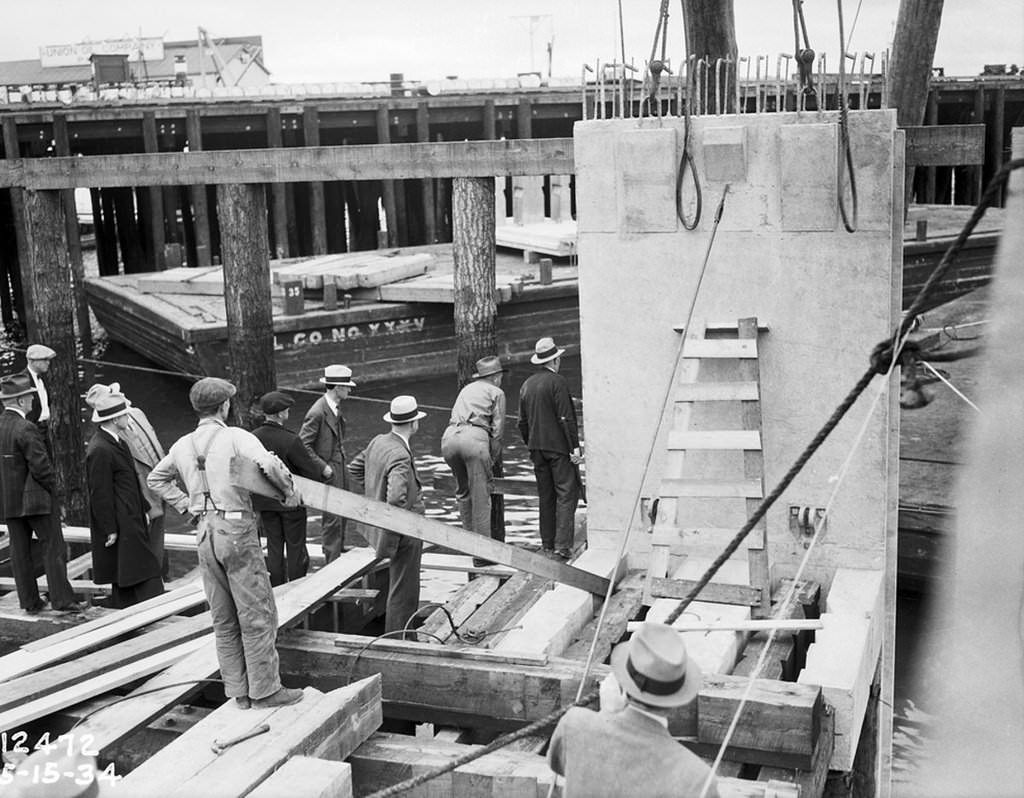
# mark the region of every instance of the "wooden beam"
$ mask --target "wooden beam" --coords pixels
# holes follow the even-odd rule
[[[309,215],[312,243],[312,255],[318,255],[327,253],[327,238],[325,208],[324,186],[322,181],[309,181],[309,196],[310,200]],[[303,137],[305,145],[311,147],[320,147],[320,125],[318,108],[314,105],[303,105]]]
[[[304,756],[292,756],[249,794],[246,798],[282,798],[295,795],[296,785],[301,784],[302,795],[306,798],[352,798],[352,768],[349,763]]]
[[[75,300],[76,316],[79,334],[87,345],[91,344],[92,336],[88,305],[85,294],[85,274],[76,201],[73,189],[65,189],[62,193],[68,244],[68,248]],[[67,119],[66,114],[54,114],[53,127],[55,151],[58,156],[71,156]]]
[[[150,212],[149,227],[149,241],[151,248],[151,256],[153,265],[157,270],[165,268],[164,246],[165,242],[165,224],[163,195],[160,188],[163,184],[144,181],[134,181],[131,185],[148,185],[149,208]],[[147,154],[155,154],[159,153],[155,116],[155,112],[146,110],[143,114],[142,124],[144,147]]]
[[[761,589],[739,584],[724,584],[711,582],[704,587],[698,596],[701,601],[724,604],[734,604],[746,606],[758,606],[761,602]],[[684,599],[697,584],[698,580],[667,578],[655,578],[650,580],[650,592],[653,597],[662,598]]]
[[[127,775],[119,788],[136,796],[167,798],[201,795],[211,798],[231,798],[248,794],[294,754],[344,760],[377,729],[382,721],[380,677],[373,676],[326,694],[306,687],[304,699],[297,704],[273,709],[239,710],[232,701],[226,703]],[[267,731],[217,752],[212,747],[215,741],[231,740],[259,728],[262,724],[269,726]]]
[[[195,240],[196,260],[195,265],[199,267],[209,267],[212,262],[211,239],[207,190],[204,184],[190,186],[190,191]],[[200,112],[196,107],[186,111],[186,133],[190,152],[197,152],[203,149]]]
[[[483,576],[469,582],[457,591],[445,604],[443,608],[439,608],[429,615],[417,631],[438,637],[446,642],[499,587],[500,579],[494,576]],[[431,642],[432,638],[424,638],[424,642]]]
[[[958,125],[915,126],[903,128],[906,133],[906,162],[908,167],[921,166],[943,166],[976,165],[984,163],[985,124],[964,124]]]
[[[572,139],[561,138],[544,139],[387,144],[275,149],[133,154],[59,158],[32,158],[0,161],[0,188],[21,187],[40,189],[113,186],[304,182],[308,181],[480,177],[503,175],[539,175],[575,173]]]
[[[643,604],[642,574],[640,574],[640,584],[631,588],[621,585],[612,595],[600,629],[596,626],[600,616],[596,617],[581,631],[576,642],[563,652],[564,656],[585,661],[590,654],[591,648],[594,648],[593,662],[601,663],[606,661],[612,649],[626,633],[629,621],[635,617]],[[595,633],[599,635],[596,646],[592,644]]]
[[[274,236],[274,258],[281,259],[289,257],[290,253],[288,234],[287,193],[285,183],[275,182],[270,187],[272,201],[272,213]],[[267,146],[272,149],[283,148],[282,122],[281,111],[277,106],[267,109]]]
[[[500,543],[432,519],[331,486],[301,477],[295,477],[294,482],[305,506],[356,520],[497,563],[545,577],[603,596],[607,592],[608,580],[595,574],[557,562],[541,555],[511,545]],[[253,464],[236,460],[232,464],[231,482],[261,495],[278,496],[277,492]]]

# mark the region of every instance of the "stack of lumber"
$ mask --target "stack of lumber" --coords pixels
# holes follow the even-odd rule
[[[294,280],[301,280],[305,289],[322,289],[327,284],[333,284],[340,290],[375,287],[425,273],[434,264],[435,258],[429,253],[404,253],[399,250],[375,250],[322,256],[284,263],[271,262],[272,280],[276,286]]]
[[[394,302],[417,302],[453,304],[455,296],[454,273],[431,273],[418,277],[380,285],[374,289],[353,292],[353,296],[357,298]],[[508,302],[522,292],[522,278],[498,275],[496,279],[495,294],[495,301],[499,303]]]
[[[505,224],[496,227],[495,241],[497,246],[523,250],[525,254],[536,252],[556,256],[567,257],[577,253],[577,224],[575,220],[556,221],[551,219],[523,224],[516,224],[513,218],[508,218]]]

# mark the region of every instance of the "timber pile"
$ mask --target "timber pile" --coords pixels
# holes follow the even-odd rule
[[[559,221],[550,219],[517,225],[510,217],[505,224],[496,226],[495,241],[498,246],[524,251],[524,258],[530,260],[530,253],[541,253],[561,257],[570,257],[576,254],[578,233],[576,221],[571,219]]]

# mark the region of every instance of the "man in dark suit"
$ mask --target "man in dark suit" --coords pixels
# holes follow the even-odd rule
[[[120,392],[94,397],[92,421],[99,426],[89,442],[86,451],[86,472],[89,497],[93,572],[93,581],[99,584],[112,583],[111,605],[116,608],[124,608],[163,594],[162,565],[150,538],[147,513],[149,506],[143,495],[131,450],[125,437],[130,421],[130,403]]]
[[[319,380],[325,387],[325,393],[308,410],[299,431],[299,437],[311,453],[320,470],[320,477],[328,484],[345,489],[349,488],[344,447],[345,421],[340,411],[340,405],[356,385],[352,380],[352,370],[344,365],[330,365],[325,368],[325,373]],[[326,562],[336,559],[345,549],[345,519],[325,512],[322,516],[321,525],[322,544]]]
[[[44,547],[43,557],[51,607],[59,611],[80,611],[66,573],[66,547],[60,523],[58,502],[55,496],[56,478],[40,430],[25,417],[31,408],[36,390],[29,376],[15,373],[0,380],[0,399],[4,406],[0,421],[0,513],[7,523],[10,540],[12,566],[20,607],[31,613],[39,613],[45,606],[39,595],[31,553],[31,541],[33,532]]]
[[[391,424],[391,432],[375,436],[360,454],[355,457],[349,466],[353,491],[404,509],[423,514],[424,509],[420,494],[421,484],[416,471],[411,446],[411,437],[419,429],[418,421],[427,415],[419,410],[414,396],[396,396],[382,419]],[[389,590],[386,609],[385,632],[402,631],[419,606],[422,540],[368,526],[364,533],[379,557],[389,557]]]
[[[50,405],[48,387],[44,376],[49,370],[52,359],[56,356],[56,352],[51,348],[41,344],[31,344],[26,351],[26,367],[21,373],[29,377],[36,392],[32,398],[32,405],[27,415],[28,420],[36,424],[42,433],[47,452],[52,461],[53,454],[49,431],[50,417]]]
[[[576,467],[581,461],[576,414],[566,379],[559,373],[561,357],[565,350],[557,347],[551,337],[545,337],[537,342],[531,362],[542,367],[523,383],[520,391],[518,426],[533,463],[539,498],[539,528],[543,553],[566,560],[570,559],[574,535],[574,514],[578,502],[580,485]]]
[[[260,524],[267,541],[268,568],[272,585],[279,585],[305,576],[309,566],[309,557],[306,545],[307,512],[305,506],[285,507],[279,500],[252,494],[253,509],[260,513]],[[277,455],[292,473],[309,479],[320,480],[323,472],[298,436],[284,426],[294,401],[289,394],[273,390],[260,398],[260,405],[265,421],[252,432],[267,450]]]

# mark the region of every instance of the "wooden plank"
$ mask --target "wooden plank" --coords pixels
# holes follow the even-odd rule
[[[89,580],[74,579],[69,581],[71,585],[73,592],[77,593],[96,594],[106,594],[110,592],[110,585],[99,585]],[[0,589],[7,590],[14,590],[17,586],[13,577],[0,577]],[[37,584],[41,590],[48,591],[48,583],[45,576],[37,578]],[[13,606],[18,606],[17,602],[12,602]]]
[[[455,593],[445,604],[443,609],[439,608],[429,615],[417,631],[421,631],[445,641],[452,637],[455,632],[499,587],[500,580],[493,576],[483,576],[469,582]],[[432,642],[434,638],[425,638],[425,642]]]
[[[222,296],[224,292],[223,268],[218,266],[202,269],[187,267],[180,267],[138,276],[136,283],[138,290],[145,293],[164,293],[198,295]]]
[[[491,540],[426,517],[331,486],[300,477],[294,477],[295,484],[304,505],[403,534],[458,551],[542,576],[601,595],[607,592],[608,580],[598,575],[565,565],[517,547]],[[237,460],[232,463],[231,483],[268,496],[276,496],[277,492],[253,464]]]
[[[355,653],[369,644],[377,651],[440,658],[504,665],[510,664],[543,667],[550,661],[547,656],[523,652],[519,653],[508,651],[499,652],[458,643],[440,647],[427,641],[423,643],[408,640],[381,638],[374,638],[371,645],[367,637],[335,633],[333,639],[335,645]]]
[[[576,642],[566,649],[562,656],[586,661],[593,646],[593,662],[600,663],[607,661],[612,649],[624,637],[629,622],[636,616],[643,604],[643,590],[642,584],[632,588],[619,587],[611,597],[599,631],[596,624],[600,618],[600,612],[581,632]],[[592,642],[597,634],[596,645]]]
[[[674,432],[669,435],[667,447],[672,450],[742,450],[755,451],[761,449],[761,439],[760,432],[756,430],[688,430]]]
[[[133,795],[166,798],[202,795],[206,798],[233,798],[248,794],[292,755],[345,759],[378,728],[382,720],[380,677],[373,676],[326,694],[306,687],[303,701],[293,705],[271,709],[240,710],[229,701],[132,771],[120,782],[120,789]],[[215,753],[211,748],[215,740],[230,740],[266,723],[270,730]]]
[[[134,699],[91,717],[77,727],[81,734],[91,734],[99,751],[113,745],[168,708],[182,701],[198,689],[195,680],[212,676],[218,669],[215,651],[211,639],[171,666],[132,692]],[[337,589],[361,575],[377,561],[375,555],[367,549],[351,549],[329,564],[299,580],[275,589],[279,628],[285,627],[304,615],[309,608]],[[118,682],[123,685],[140,677],[135,676]],[[182,682],[190,683],[183,687]]]
[[[25,158],[0,161],[0,188],[19,186],[34,189],[56,189],[84,187],[257,183],[471,177],[491,177],[503,175],[545,175],[574,173],[572,138],[356,145],[321,147],[292,147],[281,149],[132,154],[55,158]]]
[[[906,164],[908,168],[919,166],[954,166],[983,164],[985,159],[985,136],[986,126],[982,124],[947,125],[911,126],[900,128],[906,132]]]
[[[762,619],[740,618],[733,620],[690,621],[676,621],[672,626],[681,632],[701,632],[726,631],[761,632],[777,629],[781,632],[810,631],[822,629],[824,625],[820,619]],[[627,625],[628,631],[633,632],[643,623],[637,620]]]
[[[756,358],[758,354],[756,339],[723,339],[687,338],[684,344],[682,356],[686,359],[723,359]]]
[[[352,767],[349,763],[304,756],[292,756],[265,780],[248,794],[247,798],[295,798],[297,785],[301,785],[302,798],[350,798],[353,794]]]
[[[678,386],[674,396],[675,401],[682,402],[713,401],[738,401],[742,400],[755,401],[759,399],[759,387],[757,381],[724,381],[720,382],[692,383]]]
[[[489,648],[496,646],[504,636],[520,619],[539,596],[552,589],[555,583],[544,578],[522,572],[515,572],[470,618],[463,627],[469,636],[483,637],[479,645]]]
[[[712,479],[665,479],[660,483],[659,492],[660,497],[715,498],[760,498],[764,495],[761,481],[756,479],[737,480],[727,481]]]
[[[833,712],[827,711],[821,714],[819,740],[808,768],[797,770],[766,766],[762,767],[758,774],[758,781],[771,783],[788,782],[798,787],[800,798],[816,798],[823,795],[829,771],[829,763],[832,755],[835,739],[834,729],[835,721]]]
[[[711,582],[702,589],[699,595],[700,600],[707,602],[748,606],[758,606],[761,602],[761,589],[742,584],[728,584]],[[697,583],[697,579],[659,578],[651,580],[650,591],[653,596],[662,598],[681,599],[686,598]]]

